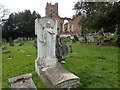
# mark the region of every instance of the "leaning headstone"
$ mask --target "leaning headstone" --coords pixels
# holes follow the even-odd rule
[[[37,90],[37,89],[32,79],[32,74],[25,74],[17,77],[15,77],[8,79],[8,81],[11,85],[11,88],[17,88],[15,89],[20,88],[18,89],[23,88],[28,88],[29,89],[34,88],[36,90]]]
[[[55,47],[57,31],[57,21],[54,21],[54,20],[50,18],[45,17],[43,18],[39,18],[41,19],[37,18],[35,21],[35,34],[37,35],[38,49],[38,56],[36,61],[35,59],[35,68],[37,73],[40,77],[44,84],[45,84],[50,88],[77,88],[82,85],[80,83],[80,78],[66,70],[58,63],[58,59],[56,57],[55,50],[56,52],[55,48],[56,49]]]

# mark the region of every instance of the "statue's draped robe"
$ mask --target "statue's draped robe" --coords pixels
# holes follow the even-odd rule
[[[47,28],[44,30],[45,32],[46,39],[45,48],[46,46],[45,51],[45,57],[48,58],[55,58],[55,39],[56,41],[55,32],[54,33],[53,29],[49,28]]]

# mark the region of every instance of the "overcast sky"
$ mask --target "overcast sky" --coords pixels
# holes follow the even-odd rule
[[[71,18],[73,15],[74,13],[75,15],[75,10],[72,10],[74,6],[75,2],[79,1],[77,0],[0,0],[0,4],[4,5],[5,6],[9,9],[11,13],[13,12],[24,11],[26,9],[30,9],[28,10],[34,11],[34,10],[39,13],[42,17],[45,16],[45,11],[46,3],[49,2],[47,3],[51,3],[53,4],[58,3],[58,6],[59,10],[58,8],[59,14],[61,17],[67,17]]]

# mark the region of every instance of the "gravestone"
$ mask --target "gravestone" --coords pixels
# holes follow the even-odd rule
[[[64,59],[68,57],[69,57],[69,52],[68,48],[66,44],[66,40],[63,36],[63,39],[62,37],[60,38],[61,50],[60,48],[61,52],[62,59]]]
[[[83,38],[82,43],[87,43],[87,38],[84,34]]]
[[[37,39],[35,37],[33,45],[37,50]]]
[[[70,53],[73,53],[72,46],[73,45],[69,45],[70,49]]]
[[[11,51],[10,50],[6,50],[2,52],[2,54],[11,53]]]
[[[72,42],[72,43],[76,43],[76,41],[73,37]]]
[[[30,37],[28,37],[28,42],[30,39]]]
[[[5,59],[13,59],[13,56],[9,56]]]
[[[36,61],[35,59],[35,68],[38,75],[40,77],[44,84],[45,84],[50,88],[76,88],[80,86],[81,85],[79,81],[80,81],[80,78],[66,70],[58,63],[58,59],[56,57],[55,50],[56,52],[55,48],[57,31],[57,21],[54,21],[54,20],[50,18],[45,17],[43,18],[39,18],[41,19],[37,18],[35,21],[35,33],[37,36],[38,52],[38,56]]]
[[[8,81],[11,85],[11,88],[17,88],[15,89],[19,88],[18,89],[24,88],[22,89],[30,89],[34,88],[34,90],[38,90],[37,89],[32,79],[32,74],[25,74],[17,77],[15,77],[8,79]]]
[[[91,37],[90,35],[90,42],[95,42],[93,34]]]
[[[78,35],[74,35],[74,39],[77,41],[79,41],[79,40],[77,36]]]
[[[23,46],[24,44],[23,38],[21,37],[18,38],[19,42],[18,46]]]
[[[13,43],[19,43],[19,40],[17,39],[13,41],[15,42]]]
[[[7,47],[2,47],[2,50],[7,50]]]
[[[56,58],[59,60],[57,61],[62,61],[63,59],[62,60],[61,50],[60,37],[58,34],[56,37],[56,49],[55,54],[56,52]]]
[[[14,46],[14,43],[11,36],[9,39],[9,44],[10,46]]]

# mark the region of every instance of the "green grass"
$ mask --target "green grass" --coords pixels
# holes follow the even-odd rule
[[[16,45],[13,47],[11,45],[11,48],[8,44],[4,45],[8,47],[8,48],[11,52],[12,53],[4,54],[2,56],[2,87],[5,88],[10,88],[10,86],[8,82],[8,79],[12,77],[18,76],[23,74],[32,73],[33,77],[32,77],[34,82],[38,88],[45,88],[45,85],[41,82],[39,76],[38,78],[36,71],[35,73],[35,69],[34,62],[37,56],[37,52],[36,54],[37,50],[33,47],[33,41],[30,41],[26,43],[25,42],[24,46],[18,46],[18,44],[14,44]],[[5,59],[9,56],[11,56],[14,58],[12,59]],[[24,55],[29,55],[27,54],[31,54],[31,56],[26,56]],[[20,50],[18,51],[17,49],[19,48]],[[20,52],[22,51],[27,51],[25,52]]]
[[[97,46],[84,45],[80,45],[78,42],[74,44],[73,45],[70,41],[67,45],[72,44],[73,48],[74,54],[70,54],[70,58],[66,58],[66,62],[68,63],[62,64],[63,67],[73,73],[79,77],[80,77],[80,81],[83,85],[83,88],[118,88],[118,49],[117,47],[109,46],[103,46],[103,55],[104,59],[100,59],[99,56],[100,58],[101,52],[100,54],[101,47]],[[8,83],[8,79],[12,77],[13,77],[28,73],[32,73],[33,77],[32,77],[34,82],[38,88],[46,88],[46,86],[42,83],[40,79],[37,75],[35,71],[34,62],[37,57],[37,51],[33,46],[33,41],[29,41],[22,46],[18,46],[16,43],[14,47],[11,47],[7,44],[4,45],[5,47],[6,45],[11,52],[12,53],[4,54],[2,56],[2,87],[5,88],[10,88],[10,84]],[[12,59],[5,59],[9,56],[11,56],[14,58]],[[24,56],[28,54],[31,54],[31,56]],[[17,48],[21,49],[18,52]],[[27,51],[22,53],[21,51]]]

